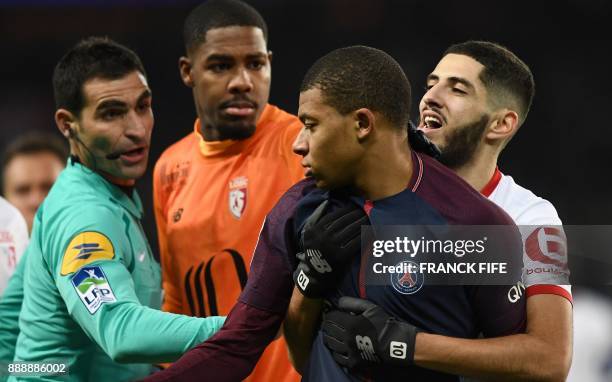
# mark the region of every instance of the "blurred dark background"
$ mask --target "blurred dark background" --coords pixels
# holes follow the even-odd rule
[[[274,53],[271,102],[291,112],[297,112],[298,87],[303,75],[314,60],[334,48],[356,44],[370,45],[385,50],[399,61],[413,84],[413,120],[417,114],[418,101],[423,94],[424,80],[448,45],[469,39],[484,39],[498,42],[510,48],[530,66],[535,76],[537,92],[531,112],[525,124],[503,154],[500,165],[502,171],[513,176],[517,182],[553,202],[565,224],[612,224],[612,206],[609,176],[612,128],[609,120],[612,96],[610,29],[611,2],[603,0],[570,0],[551,2],[523,1],[463,1],[291,0],[250,0],[267,21],[270,33],[269,47]],[[31,130],[55,131],[51,78],[53,67],[64,52],[81,38],[91,35],[106,35],[134,49],[143,59],[154,95],[155,126],[150,167],[166,147],[192,131],[195,114],[190,90],[181,83],[177,67],[178,58],[183,52],[181,29],[184,18],[197,1],[96,1],[88,2],[0,1],[0,125],[0,150],[15,136]],[[146,208],[145,226],[153,247],[157,248],[151,198],[151,174],[150,170],[138,185]]]

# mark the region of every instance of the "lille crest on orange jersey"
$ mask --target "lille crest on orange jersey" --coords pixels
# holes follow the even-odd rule
[[[231,213],[236,219],[240,219],[246,207],[247,199],[247,190],[248,180],[245,176],[241,176],[235,178],[230,181],[229,186],[229,209]]]

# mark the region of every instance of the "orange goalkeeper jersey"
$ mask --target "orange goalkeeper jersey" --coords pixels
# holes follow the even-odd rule
[[[301,127],[301,123],[296,117],[268,104],[262,112],[253,135],[246,140],[205,142],[200,134],[200,121],[196,120],[193,133],[167,148],[156,164],[154,174],[154,205],[159,237],[164,294],[163,310],[194,316],[228,315],[245,284],[251,259],[264,218],[284,192],[303,177],[304,171],[300,164],[301,157],[292,152],[291,146]],[[290,365],[284,339],[280,338],[268,347],[248,380],[253,381],[298,381],[299,376]]]

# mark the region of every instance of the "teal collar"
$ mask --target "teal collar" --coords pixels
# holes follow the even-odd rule
[[[143,208],[141,200],[135,189],[132,191],[132,198],[118,186],[110,182],[98,173],[80,163],[77,158],[71,156],[68,159],[66,169],[68,173],[78,177],[81,182],[85,179],[91,186],[94,191],[102,196],[107,198],[113,203],[120,205],[136,218],[139,220],[143,217]]]

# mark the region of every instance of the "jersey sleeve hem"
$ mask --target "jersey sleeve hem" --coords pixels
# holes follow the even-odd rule
[[[526,288],[526,297],[528,298],[536,295],[543,294],[552,294],[560,296],[567,299],[573,306],[573,298],[571,293],[564,286],[556,285],[550,285],[545,284],[541,285],[533,285]]]

